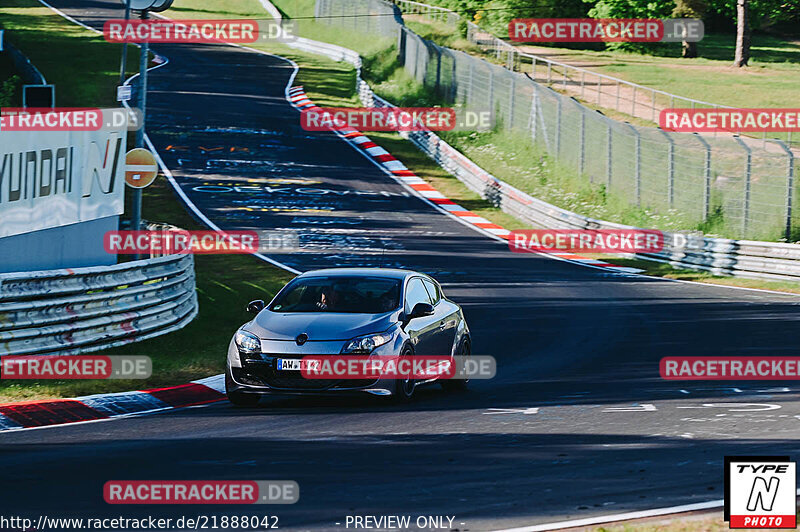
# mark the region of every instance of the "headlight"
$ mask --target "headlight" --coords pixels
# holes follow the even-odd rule
[[[259,354],[261,350],[261,343],[258,337],[251,333],[241,330],[236,332],[234,339],[237,347],[241,353],[248,354]]]
[[[346,343],[342,351],[343,354],[369,354],[376,348],[389,342],[393,338],[393,333],[389,332],[381,333],[361,336],[354,338]]]

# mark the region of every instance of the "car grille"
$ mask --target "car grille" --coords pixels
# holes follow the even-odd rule
[[[234,378],[243,384],[261,386],[265,385],[275,389],[286,390],[316,390],[361,388],[373,385],[378,379],[306,379],[300,371],[277,371],[277,358],[289,358],[285,355],[276,356],[265,353],[260,360],[243,359],[243,368],[234,368]]]

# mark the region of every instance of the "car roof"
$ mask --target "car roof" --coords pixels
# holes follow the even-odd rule
[[[419,275],[425,277],[429,277],[428,275],[411,270],[398,269],[392,268],[330,268],[328,269],[323,269],[306,272],[298,276],[303,278],[310,277],[330,276],[347,277],[369,277],[382,278],[405,279],[412,276]]]

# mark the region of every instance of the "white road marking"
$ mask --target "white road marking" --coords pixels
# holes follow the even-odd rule
[[[768,411],[780,409],[782,405],[755,403],[706,403],[700,406],[677,406],[678,409],[695,409],[718,408],[727,408],[731,411],[738,412]],[[731,408],[733,407],[757,407],[755,408]]]
[[[655,411],[658,409],[652,404],[648,404],[644,403],[640,405],[631,406],[627,407],[610,407],[603,410],[602,412],[636,412]]]
[[[525,415],[536,414],[540,411],[538,407],[531,407],[529,408],[517,409],[495,408],[489,408],[487,412],[483,412],[484,415],[503,414],[523,414]]]

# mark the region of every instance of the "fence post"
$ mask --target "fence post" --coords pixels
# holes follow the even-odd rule
[[[612,179],[612,135],[613,134],[612,127],[612,122],[609,120],[607,120],[607,189],[610,191]]]
[[[635,116],[636,98],[636,94],[637,88],[635,85],[633,88],[632,102],[631,115],[632,116],[636,117]]]
[[[561,140],[562,118],[562,99],[560,95],[556,95],[557,99],[556,120],[555,143],[555,149],[554,154],[557,158],[560,152]]]
[[[536,56],[532,56],[532,70],[531,77],[534,82],[536,81],[536,67],[537,61]]]
[[[533,90],[531,108],[531,112],[529,118],[530,122],[529,127],[531,131],[531,136],[533,144],[535,145],[537,136],[537,119],[538,95],[537,86],[534,82],[533,86]]]
[[[620,89],[621,85],[619,81],[617,81],[616,84],[616,101],[615,110],[620,111]]]
[[[509,130],[513,129],[514,123],[514,108],[515,106],[516,80],[515,76],[512,72],[511,77],[510,85],[509,104],[509,113],[508,128]]]
[[[547,81],[548,85],[552,85],[551,80],[552,63],[548,61],[547,77]]]
[[[783,149],[787,155],[787,177],[786,200],[785,204],[786,214],[785,237],[788,243],[791,239],[791,222],[793,202],[794,174],[794,154],[784,142],[778,139],[773,139],[773,141]]]
[[[566,93],[567,87],[567,69],[565,68],[563,68],[563,89]]]
[[[654,88],[652,91],[652,98],[651,103],[652,111],[651,120],[655,123],[656,107],[656,91]]]
[[[597,105],[600,106],[601,102],[602,87],[601,82],[602,84],[602,79],[599,75],[598,77],[597,90]]]
[[[710,204],[711,182],[711,147],[707,141],[700,135],[696,133],[693,133],[697,140],[701,142],[705,148],[704,167],[704,183],[703,206],[704,219],[707,220],[710,214]]]
[[[579,176],[583,176],[585,172],[585,135],[586,119],[585,112],[578,103],[578,110],[580,113],[580,138],[579,142],[580,146],[579,157]],[[590,182],[594,181],[590,175]]]
[[[467,91],[467,107],[470,107],[473,98],[474,76],[475,65],[475,61],[470,60],[469,67],[469,81]]]
[[[580,96],[581,94],[581,99],[584,99],[585,78],[585,72],[583,69],[581,72],[581,89]]]
[[[669,143],[668,156],[668,206],[671,210],[674,206],[674,161],[675,147],[673,138],[665,131],[659,128],[657,130],[665,136]]]
[[[744,182],[745,187],[743,204],[742,209],[742,234],[741,238],[746,238],[748,223],[750,204],[751,180],[752,158],[752,151],[741,139],[737,134],[734,139],[740,144],[747,154],[746,159]]]
[[[441,71],[441,50],[437,47],[435,47],[437,57],[436,76],[435,86],[435,90],[437,94],[442,94],[440,93]]]
[[[489,93],[488,102],[490,111],[494,114],[497,109],[497,107],[494,102],[494,72],[492,67],[490,65],[489,70]]]
[[[627,125],[634,134],[635,142],[635,175],[634,179],[635,185],[635,197],[637,206],[641,206],[641,136],[637,129],[631,124],[625,121],[625,125]]]
[[[451,75],[450,84],[451,82],[451,91],[452,95],[451,100],[454,104],[457,103],[458,95],[457,69],[457,60],[455,56],[450,56],[452,64]]]

